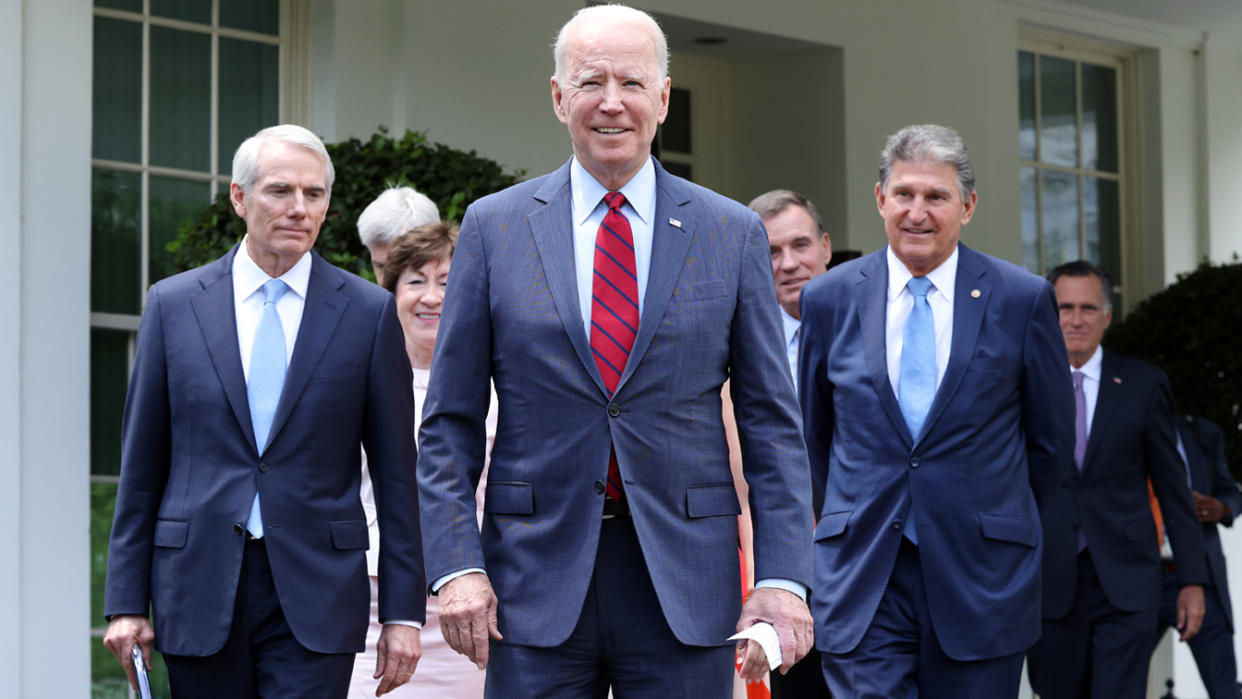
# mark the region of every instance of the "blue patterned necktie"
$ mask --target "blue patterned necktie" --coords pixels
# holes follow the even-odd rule
[[[272,422],[284,383],[286,371],[286,346],[284,330],[276,308],[276,303],[289,287],[280,279],[271,279],[263,285],[265,298],[261,316],[257,326],[252,347],[247,387],[249,406],[256,443],[260,455],[265,451]],[[258,494],[256,491],[246,529],[256,538],[263,537],[263,526]]]
[[[913,438],[917,438],[931,406],[935,391],[936,364],[934,327],[932,312],[926,297],[933,284],[925,277],[912,277],[906,285],[913,297],[913,305],[904,327],[899,379],[899,405]]]

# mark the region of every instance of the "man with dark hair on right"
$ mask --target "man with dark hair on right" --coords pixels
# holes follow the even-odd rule
[[[1162,371],[1144,362],[1103,350],[1099,344],[1111,320],[1111,281],[1105,272],[1090,262],[1077,261],[1061,265],[1050,272],[1074,385],[1075,411],[1074,473],[1062,483],[1043,513],[1042,636],[1028,653],[1032,688],[1046,699],[1086,697],[1117,699],[1144,698],[1162,588],[1159,537],[1149,501],[1149,481],[1164,515],[1164,523],[1177,563],[1176,623],[1184,642],[1197,634],[1205,611],[1203,587],[1207,574],[1202,535],[1193,512],[1185,470],[1177,451],[1168,380]]]

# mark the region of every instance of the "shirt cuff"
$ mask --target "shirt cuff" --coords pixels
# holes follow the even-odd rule
[[[398,625],[412,627],[418,629],[423,629],[423,624],[416,621],[395,619],[393,620],[386,620],[382,621],[382,624],[387,625]]]
[[[775,588],[787,591],[793,593],[806,602],[807,598],[807,587],[804,585],[795,581],[781,578],[770,578],[757,581],[755,585],[755,589],[764,588]]]
[[[431,588],[432,594],[437,594],[442,587],[450,581],[459,577],[472,573],[482,573],[486,574],[485,570],[481,568],[467,568],[441,577],[434,582]]]

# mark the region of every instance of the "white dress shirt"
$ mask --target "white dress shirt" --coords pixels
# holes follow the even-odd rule
[[[906,285],[913,275],[889,247],[886,252],[889,279],[886,310],[886,354],[888,374],[894,394],[900,396],[900,367],[905,323],[913,307],[914,298]],[[926,276],[933,285],[926,296],[933,315],[936,367],[935,387],[937,391],[946,370],[951,350],[953,321],[953,308],[958,252],[956,247],[949,257]]]
[[[780,310],[787,355],[793,381],[796,391],[798,386],[798,380],[799,334],[801,321],[792,317],[782,306]]]
[[[1102,374],[1102,347],[1098,346],[1093,354],[1081,368],[1070,367],[1070,372],[1080,371],[1084,374],[1083,389],[1086,407],[1086,435],[1090,437],[1094,413],[1096,408]]]

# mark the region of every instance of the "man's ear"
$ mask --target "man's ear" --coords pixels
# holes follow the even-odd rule
[[[568,119],[563,102],[563,92],[558,82],[557,78],[554,74],[550,79],[551,89],[551,93],[555,115],[561,123],[567,124]]]
[[[244,201],[244,192],[241,186],[237,182],[230,183],[229,197],[233,207],[238,216],[244,219],[246,215],[246,209]]]

